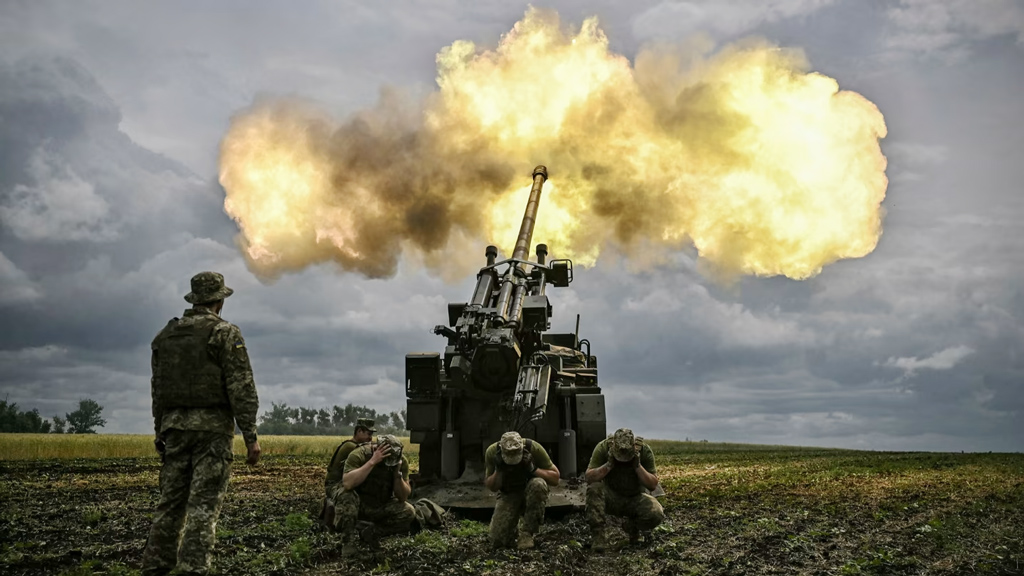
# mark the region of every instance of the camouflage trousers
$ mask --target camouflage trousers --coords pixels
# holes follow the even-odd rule
[[[495,547],[511,547],[516,544],[517,532],[520,517],[522,517],[522,531],[532,534],[536,534],[543,519],[549,494],[548,484],[542,478],[534,477],[528,481],[525,488],[522,492],[510,493],[499,493],[490,524],[489,531],[491,544]]]
[[[592,529],[603,529],[606,523],[607,515],[623,517],[634,521],[637,529],[643,531],[650,530],[661,524],[664,520],[665,516],[663,508],[659,501],[649,494],[643,493],[633,496],[624,496],[610,489],[602,482],[596,482],[588,485],[586,495],[586,519]]]
[[[165,433],[166,450],[160,474],[160,498],[142,560],[142,575],[163,575],[176,567],[181,573],[206,573],[210,567],[217,520],[230,474],[232,459],[232,437],[220,433],[171,429]]]
[[[377,505],[362,498],[354,491],[347,491],[339,484],[328,492],[328,498],[334,502],[335,514],[332,529],[341,533],[346,540],[354,538],[356,522],[362,520],[373,522],[381,536],[408,532],[416,520],[415,508],[409,502],[401,502],[394,498],[382,505]]]

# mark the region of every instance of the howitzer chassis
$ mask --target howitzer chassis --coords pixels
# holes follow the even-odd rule
[[[590,342],[578,338],[579,317],[575,333],[548,334],[552,308],[545,292],[547,286],[564,287],[572,281],[572,261],[547,259],[547,245],[537,244],[535,261],[527,260],[542,189],[547,177],[546,168],[538,165],[515,247],[509,259],[497,261],[497,247],[486,247],[486,264],[479,272],[471,301],[448,304],[448,324],[436,326],[433,332],[448,338],[444,353],[409,353],[406,358],[407,423],[412,443],[419,445],[419,473],[414,476],[414,498],[427,497],[443,506],[461,508],[493,508],[497,497],[483,486],[485,449],[511,429],[543,445],[560,471],[560,484],[551,489],[548,506],[583,506],[585,485],[580,479],[596,444],[607,436],[604,397],[598,384],[597,358],[590,353]]]

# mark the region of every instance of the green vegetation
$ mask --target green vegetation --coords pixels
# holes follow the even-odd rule
[[[254,470],[243,465],[241,445],[219,525],[215,572],[234,575],[315,574],[565,574],[748,574],[897,575],[1024,574],[1024,454],[881,453],[841,450],[653,441],[666,496],[662,499],[668,518],[647,546],[600,554],[590,551],[588,531],[582,513],[551,514],[537,538],[538,549],[525,552],[489,549],[486,520],[451,517],[440,530],[384,539],[379,547],[354,559],[342,560],[340,537],[321,531],[315,523],[327,460],[338,438],[264,437],[266,461]],[[14,458],[12,440],[26,435],[0,435],[0,564],[0,574],[136,574],[156,499],[159,464],[148,437],[92,436],[88,439],[141,446],[140,457],[86,458],[80,454],[100,450],[99,445],[65,444],[65,459],[24,460],[26,449]],[[28,438],[76,441],[87,437],[40,435]],[[612,536],[625,537],[616,526]]]
[[[65,414],[64,418],[54,415],[52,424],[42,418],[37,408],[30,411],[21,411],[15,403],[8,403],[7,400],[0,401],[0,433],[19,433],[44,434],[52,432],[58,434],[95,434],[95,428],[105,426],[106,422],[101,416],[103,407],[93,400],[89,399],[84,399],[79,402],[78,410]]]
[[[449,533],[455,537],[466,538],[488,534],[488,524],[466,519],[464,519],[452,525],[449,529]]]
[[[89,399],[84,399],[79,402],[79,409],[67,414],[63,423],[55,416],[55,421],[58,428],[62,428],[65,421],[67,426],[67,432],[70,434],[96,434],[95,427],[105,427],[106,420],[101,417],[103,407],[99,405],[96,401]]]
[[[0,403],[0,433],[49,433],[51,429],[51,423],[43,419],[37,408],[30,411],[23,411],[19,409],[17,403],[10,403],[4,399]]]
[[[0,460],[98,459],[113,458],[150,458],[157,461],[152,435],[57,435],[35,434],[0,434]],[[264,455],[297,456],[330,456],[343,438],[326,436],[261,436],[260,443]],[[246,453],[242,436],[235,436],[234,453],[239,457]],[[413,462],[416,456],[417,446],[411,446],[405,438],[407,453]]]
[[[405,435],[409,432],[405,431],[406,411],[402,410],[384,414],[365,406],[357,406],[350,403],[343,407],[336,405],[329,409],[306,407],[289,407],[284,403],[272,403],[272,408],[264,413],[260,418],[259,427],[260,432],[269,435],[326,435],[330,436],[351,435],[359,418],[367,418],[375,420],[375,428],[379,434]]]

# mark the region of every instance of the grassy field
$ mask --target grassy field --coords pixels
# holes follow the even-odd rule
[[[650,545],[597,554],[589,550],[589,535],[580,512],[549,518],[538,537],[538,549],[526,552],[489,550],[485,523],[453,516],[441,530],[387,539],[355,560],[341,560],[338,536],[320,531],[314,522],[328,456],[337,439],[269,437],[260,439],[268,458],[254,470],[243,465],[241,447],[236,446],[236,465],[219,526],[215,573],[235,575],[409,574],[576,575],[590,574],[739,575],[782,574],[833,575],[880,574],[1024,574],[1024,454],[963,454],[866,452],[822,449],[652,441],[666,495],[662,500],[668,517]],[[73,448],[57,443],[34,449],[30,438],[0,435],[0,573],[14,575],[57,574],[136,574],[157,494],[158,460],[152,456],[149,436],[72,437]],[[106,438],[117,447],[102,448]]]
[[[34,434],[0,434],[0,460],[19,460],[140,458],[155,457],[153,437],[148,435],[85,434],[81,435]],[[264,455],[317,455],[329,457],[343,438],[324,436],[260,436],[261,449]],[[243,456],[246,451],[242,437],[236,435],[234,442],[234,453]],[[404,444],[414,452],[417,447],[409,445],[408,438],[403,438]]]

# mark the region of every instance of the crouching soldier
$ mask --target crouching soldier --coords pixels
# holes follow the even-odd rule
[[[392,435],[379,436],[377,444],[365,444],[354,449],[346,460],[342,482],[343,490],[334,499],[333,516],[329,508],[326,523],[341,532],[344,544],[342,554],[348,556],[358,552],[356,541],[357,536],[367,543],[372,544],[381,536],[403,533],[409,531],[415,519],[415,509],[406,501],[412,490],[408,481],[409,463],[403,455],[401,442]]]
[[[348,457],[358,446],[368,443],[372,440],[372,435],[377,432],[374,428],[375,420],[359,418],[355,427],[353,437],[342,442],[336,449],[328,466],[325,482],[325,496],[321,513],[321,520],[326,521],[327,516],[337,521],[337,515],[333,509],[335,500],[344,490],[342,480],[346,463]],[[336,525],[327,525],[331,530],[335,529]]]
[[[485,450],[485,486],[492,491],[500,491],[492,517],[489,530],[492,547],[511,547],[521,516],[522,522],[516,543],[518,549],[530,549],[534,547],[534,537],[543,519],[549,492],[548,486],[556,486],[559,481],[559,472],[542,445],[529,439],[524,440],[517,432],[506,432],[497,443],[492,444]]]
[[[607,548],[606,520],[608,515],[626,518],[624,526],[632,545],[637,543],[641,532],[646,534],[664,521],[664,511],[658,500],[646,492],[655,490],[658,485],[653,450],[628,429],[622,428],[595,446],[585,477],[588,484],[586,498],[586,518],[593,534],[592,550],[600,551]]]

